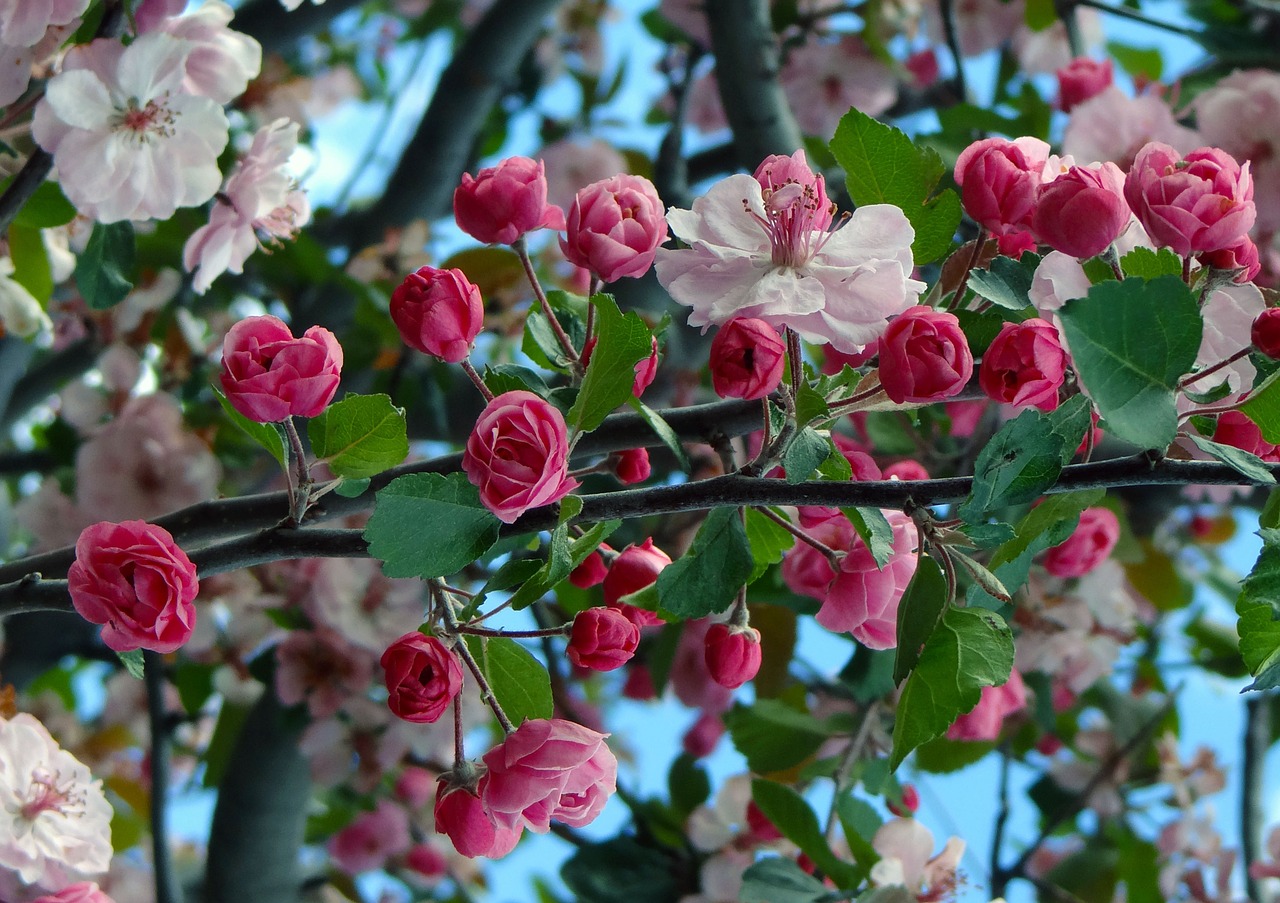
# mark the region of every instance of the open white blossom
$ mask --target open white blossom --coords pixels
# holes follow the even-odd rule
[[[126,48],[117,41],[101,39],[74,49],[67,57],[63,71],[48,82],[45,97],[36,109],[32,133],[39,144],[53,155],[62,190],[84,216],[106,223],[124,220],[167,219],[180,207],[199,205],[213,196],[222,178],[216,162],[228,139],[228,122],[220,104],[209,98],[183,92],[187,58],[194,44],[157,31],[140,37]]]
[[[221,104],[229,103],[244,92],[250,80],[259,74],[262,61],[262,46],[251,37],[228,27],[235,11],[223,0],[208,0],[186,13],[187,0],[145,0],[134,13],[139,34],[161,32],[191,42],[193,46],[186,60],[184,86],[189,93],[206,96]]]
[[[103,793],[101,781],[93,779],[87,767],[59,747],[39,720],[24,713],[7,720],[0,718],[0,865],[15,870],[23,883],[55,888],[85,875],[106,872],[112,855],[110,824],[112,810]]]
[[[869,879],[878,887],[898,885],[903,886],[922,903],[941,900],[954,896],[958,882],[956,873],[966,845],[962,839],[954,837],[949,838],[940,854],[933,855],[934,839],[930,830],[913,818],[895,818],[884,823],[876,832],[871,845],[882,858],[872,868]]]
[[[67,25],[83,13],[88,5],[88,0],[0,0],[0,44],[17,48],[32,47],[41,41],[50,27]]]
[[[27,338],[51,331],[52,324],[42,305],[25,287],[11,278],[15,271],[13,262],[8,256],[0,258],[0,323],[4,334]]]

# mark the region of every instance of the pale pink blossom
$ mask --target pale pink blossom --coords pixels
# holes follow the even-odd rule
[[[897,81],[892,70],[872,53],[860,36],[847,34],[835,42],[808,42],[792,51],[779,76],[782,86],[803,133],[829,140],[841,118],[851,107],[876,117],[890,108],[897,99]]]
[[[274,243],[291,238],[310,221],[310,202],[287,169],[289,159],[296,148],[299,124],[280,118],[256,133],[249,151],[241,159],[219,195],[210,216],[210,222],[193,233],[183,248],[183,267],[194,274],[193,287],[199,293],[206,291],[217,276],[226,271],[241,273],[247,258],[265,242]]]
[[[217,159],[228,140],[228,121],[219,103],[209,98],[186,93],[182,90],[191,43],[163,33],[144,34],[127,47],[114,40],[100,39],[72,50],[66,57],[63,71],[48,82],[44,99],[36,107],[32,133],[39,144],[53,156],[62,190],[82,214],[102,222],[170,218],[177,208],[198,205],[212,197],[220,181]]]
[[[204,0],[203,4],[184,14],[188,0],[142,0],[134,15],[139,35],[155,32],[162,32],[190,42],[193,46],[186,60],[183,87],[188,93],[206,96],[221,104],[226,104],[243,94],[250,80],[257,76],[261,68],[262,52],[260,44],[252,37],[227,27],[234,16],[233,8],[221,0]]]
[[[1237,159],[1250,161],[1258,214],[1257,229],[1264,233],[1280,230],[1280,139],[1273,124],[1280,119],[1280,73],[1269,70],[1253,69],[1234,72],[1196,97],[1195,104],[1198,127],[1204,142],[1220,148]]]
[[[903,886],[921,901],[937,901],[955,894],[957,883],[956,871],[966,846],[965,841],[957,837],[950,837],[940,853],[933,855],[934,841],[932,833],[914,818],[894,818],[884,823],[877,831],[872,841],[872,846],[882,859],[872,867],[870,875],[872,883],[879,887],[898,885]]]
[[[350,644],[337,632],[322,627],[312,630],[293,630],[276,648],[277,667],[275,674],[276,693],[285,705],[306,704],[312,718],[323,718],[336,713],[347,699],[367,691],[373,677],[373,663],[369,653]]]
[[[11,335],[23,338],[30,338],[52,332],[52,323],[43,306],[23,285],[11,278],[16,271],[10,256],[0,257],[0,328],[4,335]]]
[[[78,16],[87,7],[87,0],[59,0],[43,4],[29,0],[0,0],[0,106],[5,106],[19,99],[26,91],[31,79],[33,66],[41,64],[57,51],[80,23]],[[60,24],[50,24],[39,39],[32,44],[14,44],[15,38],[4,29],[3,17],[16,8],[19,15],[34,13],[37,20],[47,11],[55,18],[62,18],[74,9],[80,10]]]
[[[959,0],[952,6],[960,54],[967,57],[978,55],[1001,46],[1010,40],[1024,20],[1024,0]],[[947,40],[939,0],[926,0],[924,14],[926,29],[930,38],[940,44]]]
[[[1210,368],[1251,345],[1251,332],[1253,322],[1266,306],[1262,293],[1254,284],[1247,283],[1242,285],[1230,284],[1216,288],[1202,306],[1203,328],[1202,339],[1195,363],[1196,369]],[[1225,380],[1231,393],[1237,394],[1252,388],[1257,369],[1246,356],[1189,386],[1190,391],[1206,393]]]
[[[544,146],[538,153],[543,162],[548,186],[548,202],[566,210],[571,206],[578,190],[588,185],[628,171],[627,159],[610,144],[600,139],[582,140],[566,138]]]
[[[924,284],[911,279],[913,229],[901,210],[889,204],[860,207],[834,232],[814,227],[830,211],[819,208],[815,192],[797,183],[786,184],[764,196],[760,182],[748,175],[732,175],[716,184],[688,210],[672,208],[667,217],[674,233],[691,247],[679,250],[659,249],[656,265],[659,280],[677,302],[692,308],[688,323],[701,328],[722,325],[737,315],[761,319],[780,330],[788,326],[812,343],[828,343],[843,352],[856,352],[882,334],[890,318],[913,305]]]
[[[1059,18],[1046,28],[1038,31],[1032,29],[1023,22],[1017,29],[1012,39],[1013,49],[1021,72],[1029,75],[1053,73],[1069,64],[1074,56],[1064,22]],[[1102,44],[1104,37],[1101,16],[1095,9],[1080,7],[1074,13],[1083,51]]]
[[[6,720],[0,717],[0,865],[15,871],[23,883],[50,888],[62,887],[83,877],[108,870],[112,854],[110,823],[112,812],[103,792],[101,781],[93,780],[88,768],[66,751],[62,750],[39,721],[25,713]]]
[[[408,816],[403,808],[387,800],[381,800],[373,811],[360,813],[353,821],[330,838],[327,849],[335,864],[344,871],[353,875],[384,867],[390,858],[405,852],[412,846]]]
[[[32,47],[41,41],[50,27],[68,24],[85,12],[90,0],[0,0],[0,44],[12,47]]]
[[[1149,142],[1156,141],[1170,145],[1181,153],[1186,153],[1203,143],[1196,132],[1178,124],[1170,107],[1164,100],[1150,92],[1131,98],[1113,84],[1073,109],[1063,137],[1062,147],[1065,154],[1084,161],[1112,162],[1127,171],[1139,150]]]
[[[1052,251],[1042,259],[1033,276],[1028,297],[1042,318],[1057,323],[1056,312],[1068,301],[1086,296],[1092,285],[1079,259],[1059,251]]]

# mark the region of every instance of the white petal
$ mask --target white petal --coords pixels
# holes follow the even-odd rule
[[[64,123],[74,128],[89,130],[105,130],[110,128],[111,119],[116,112],[107,86],[93,73],[85,70],[63,71],[46,85],[45,99],[54,114]]]

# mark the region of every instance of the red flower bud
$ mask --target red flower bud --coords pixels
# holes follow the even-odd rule
[[[569,580],[575,586],[581,589],[587,589],[601,583],[605,578],[608,572],[608,568],[601,554],[597,551],[592,553],[570,573]]]
[[[415,349],[450,363],[458,363],[468,356],[472,342],[483,326],[484,309],[479,290],[460,269],[442,269],[424,266],[409,275],[394,291],[390,300],[390,315],[405,343]]]
[[[760,667],[762,658],[759,631],[749,627],[735,627],[722,623],[715,623],[707,630],[704,649],[705,662],[713,679],[722,686],[733,689],[755,677]]]
[[[459,227],[469,235],[484,243],[511,244],[528,232],[543,228],[562,230],[565,226],[564,214],[560,208],[547,203],[547,184],[543,162],[516,156],[501,161],[497,166],[480,170],[475,177],[465,173],[453,197],[454,214]]]
[[[621,612],[616,609],[605,607],[593,607],[578,613],[574,620],[571,636],[566,652],[568,658],[575,665],[597,671],[609,671],[620,667],[633,657],[638,646],[640,635],[639,628]]]
[[[1093,167],[1073,166],[1053,180],[1039,186],[1032,223],[1033,229],[1043,243],[1071,256],[1086,259],[1101,253],[1124,231],[1130,221],[1130,211],[1124,196],[1124,174],[1114,163],[1106,162]]]
[[[404,720],[416,723],[435,723],[461,689],[463,680],[461,667],[455,655],[438,639],[414,632],[405,635],[393,642],[382,655],[381,662],[389,695],[388,705],[392,712]]]
[[[918,305],[907,310],[892,321],[880,341],[879,364],[879,378],[886,393],[895,403],[939,401],[962,392],[973,372],[973,357],[958,320],[953,314]]]
[[[569,261],[594,273],[607,284],[624,277],[640,277],[651,267],[658,247],[668,238],[664,207],[652,183],[641,176],[622,174],[593,183],[578,191],[566,219],[566,236],[560,240],[561,250]]]
[[[1100,61],[1078,56],[1067,65],[1056,72],[1059,85],[1059,108],[1064,112],[1069,112],[1076,106],[1100,93],[1113,83],[1113,65],[1110,59]]]
[[[1033,318],[1017,324],[1006,323],[983,356],[979,372],[979,382],[985,394],[996,401],[1018,406],[1033,406],[1043,411],[1053,411],[1058,405],[1058,391],[1064,381],[1068,360],[1055,327],[1043,319]]]
[[[1256,317],[1251,327],[1251,341],[1256,350],[1262,354],[1273,359],[1280,359],[1280,308],[1268,308]]]
[[[612,460],[614,471],[620,481],[625,485],[631,485],[648,479],[651,474],[651,465],[648,450],[643,448],[630,449],[615,453]]]
[[[713,339],[710,351],[710,364],[713,386],[717,394],[726,398],[740,398],[748,400],[763,398],[775,389],[781,380],[785,361],[785,344],[774,328],[763,320],[748,318],[734,318],[722,327]]]
[[[510,829],[497,827],[487,813],[476,788],[465,783],[455,783],[451,772],[440,777],[434,809],[435,828],[437,832],[448,836],[459,853],[470,858],[481,856],[496,859],[506,855],[514,847],[522,832],[522,828]]]
[[[661,619],[652,612],[619,602],[621,598],[641,590],[655,582],[661,570],[671,563],[671,558],[655,546],[651,537],[639,545],[628,545],[610,567],[608,574],[603,582],[604,599],[608,606],[618,608],[640,628],[661,623]]]
[[[1061,578],[1080,577],[1096,568],[1111,552],[1119,539],[1120,529],[1118,518],[1107,508],[1093,507],[1082,512],[1077,528],[1066,541],[1048,550],[1044,560],[1045,567],[1053,575]]]

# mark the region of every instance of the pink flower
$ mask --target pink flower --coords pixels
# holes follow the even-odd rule
[[[1258,210],[1257,229],[1264,234],[1280,230],[1280,141],[1273,125],[1280,117],[1280,73],[1266,69],[1250,69],[1231,73],[1198,95],[1194,101],[1197,123],[1205,143],[1220,148],[1239,160],[1249,160]]]
[[[393,292],[390,301],[390,314],[404,342],[412,348],[450,363],[457,363],[467,358],[472,344],[484,325],[484,307],[479,290],[460,269],[441,269],[430,266],[424,266],[407,276]]]
[[[246,260],[266,242],[275,243],[291,238],[310,221],[310,203],[286,168],[296,147],[299,125],[286,119],[278,119],[256,132],[250,149],[239,161],[217,198],[208,223],[195,231],[183,247],[183,267],[194,274],[193,287],[197,293],[204,293],[222,272],[241,273]]]
[[[1084,260],[1101,253],[1125,230],[1130,220],[1130,211],[1124,197],[1124,174],[1112,162],[1089,167],[1071,166],[1066,172],[1039,187],[1032,222],[1033,230],[1042,242],[1053,248]]]
[[[110,825],[112,811],[99,780],[94,780],[88,768],[56,743],[43,725],[29,714],[21,713],[7,720],[0,716],[0,866],[14,871],[24,885],[56,886],[76,881],[81,875],[106,872],[113,856]]]
[[[1059,108],[1068,113],[1081,103],[1092,98],[1112,84],[1113,80],[1113,64],[1110,58],[1099,61],[1084,57],[1078,57],[1056,72],[1059,88]]]
[[[688,324],[699,327],[720,326],[737,316],[764,320],[776,329],[790,327],[807,340],[852,354],[881,336],[889,318],[911,306],[924,285],[909,278],[913,267],[910,247],[915,233],[901,210],[891,205],[867,205],[858,208],[839,228],[829,232],[831,212],[818,175],[812,181],[796,180],[766,191],[755,177],[734,174],[714,185],[705,196],[694,201],[692,210],[671,209],[666,216],[674,233],[690,247],[679,250],[659,249],[655,263],[659,280],[677,302],[692,308]]]
[[[926,480],[930,478],[927,469],[920,462],[910,459],[906,459],[886,466],[883,471],[883,478],[909,481]]]
[[[1238,284],[1250,283],[1259,276],[1262,267],[1258,247],[1249,236],[1245,234],[1234,245],[1214,251],[1200,254],[1197,258],[1202,265],[1234,274],[1232,281]]]
[[[164,528],[142,521],[126,521],[121,523],[101,522],[85,528],[76,543],[76,559],[68,571],[68,588],[76,611],[89,622],[103,625],[102,638],[107,647],[120,652],[141,649],[165,653],[175,651],[191,637],[197,617],[193,603],[199,587],[195,566]]]
[[[888,649],[897,646],[897,611],[899,602],[916,570],[917,531],[912,520],[900,511],[886,511],[885,515],[893,530],[893,547],[890,559],[882,569],[878,567],[869,550],[856,534],[848,551],[841,560],[839,570],[826,588],[821,607],[814,620],[832,632],[847,632],[870,649]]]
[[[548,188],[548,201],[561,208],[566,208],[573,202],[575,194],[582,187],[626,171],[628,166],[626,158],[609,143],[600,139],[566,138],[541,147],[539,156],[543,162]]]
[[[186,60],[183,88],[190,93],[208,97],[220,104],[227,104],[245,92],[250,80],[257,76],[261,68],[262,48],[255,39],[227,27],[234,16],[233,8],[221,0],[207,0],[200,6],[184,14],[186,0],[144,0],[136,9],[134,17],[139,35],[154,32],[162,32],[191,43],[193,47]]]
[[[566,219],[566,236],[560,240],[561,250],[569,261],[594,273],[607,284],[624,277],[639,277],[650,269],[657,249],[667,238],[667,224],[663,217],[664,209],[652,182],[640,176],[621,174],[591,184],[578,191]]]
[[[652,612],[621,602],[621,598],[642,590],[655,582],[659,574],[672,560],[662,550],[655,547],[652,537],[647,537],[641,545],[629,544],[612,563],[603,581],[603,592],[606,605],[619,609],[640,628],[662,623],[660,618]]]
[[[632,485],[648,479],[651,474],[651,463],[647,449],[642,448],[628,449],[616,453],[610,458],[613,471],[623,485]]]
[[[434,810],[435,830],[449,837],[455,848],[461,855],[471,858],[482,856],[493,859],[501,858],[513,849],[523,831],[523,827],[508,828],[496,826],[487,813],[483,802],[474,787],[453,783],[452,773],[440,777]]]
[[[515,156],[503,160],[496,166],[480,170],[474,178],[465,172],[453,198],[455,219],[462,230],[479,241],[486,243],[511,244],[528,232],[544,228],[562,230],[566,227],[563,211],[547,203],[547,184],[542,162],[525,157]]]
[[[103,38],[75,48],[67,55],[62,71],[48,82],[43,100],[36,107],[32,136],[55,160],[62,190],[81,214],[101,222],[170,218],[177,208],[199,205],[213,196],[222,178],[216,162],[228,140],[228,122],[220,104],[209,98],[183,92],[182,85],[192,44],[161,32],[141,36],[126,48],[118,41]]]
[[[95,882],[78,882],[64,888],[56,893],[44,895],[35,899],[32,903],[113,903],[112,899],[100,889]]]
[[[597,551],[592,553],[570,573],[569,579],[572,584],[581,589],[587,589],[603,582],[608,572],[608,567],[600,553]]]
[[[1095,569],[1109,555],[1119,539],[1120,525],[1116,515],[1107,508],[1091,507],[1082,512],[1077,528],[1067,540],[1047,551],[1044,560],[1045,567],[1053,575],[1062,578],[1080,577]]]
[[[634,376],[632,390],[634,397],[640,398],[656,377],[659,361],[659,353],[657,338],[653,337],[651,341],[651,351],[649,356],[637,362],[634,366]]]
[[[379,660],[385,673],[385,682],[389,693],[388,706],[400,719],[415,723],[433,723],[439,720],[462,687],[463,675],[458,659],[440,640],[415,631],[403,636],[390,645]]]
[[[384,867],[390,858],[406,852],[412,844],[407,814],[402,808],[386,800],[381,800],[373,811],[360,813],[353,821],[330,838],[327,847],[330,856],[339,868],[351,876]]]
[[[784,582],[792,592],[822,601],[835,573],[826,557],[807,543],[797,542],[784,557],[781,570]],[[825,509],[826,516],[806,526],[809,533],[816,540],[837,551],[848,547],[854,542],[855,530],[846,516],[831,509]]]
[[[339,632],[326,628],[311,630],[292,630],[276,648],[275,686],[278,699],[287,705],[297,705],[305,702],[312,718],[319,719],[333,715],[352,697],[366,692],[373,675],[371,657],[367,652],[351,644]]]
[[[717,712],[704,710],[682,737],[682,748],[684,752],[696,759],[710,755],[718,744],[726,729],[721,716]]]
[[[996,236],[1026,231],[1030,226],[1037,195],[1049,157],[1049,145],[1038,139],[1025,137],[1011,141],[1001,138],[990,138],[977,141],[962,151],[955,166],[954,175],[962,190],[962,199],[965,210],[978,223]]]
[[[434,799],[436,777],[425,768],[411,765],[404,768],[394,785],[394,796],[411,810],[421,809]]]
[[[1058,407],[1058,391],[1064,381],[1068,358],[1060,342],[1057,329],[1045,320],[1033,318],[1017,324],[1005,323],[983,357],[979,372],[979,382],[985,394],[994,401],[1020,406],[1033,406],[1043,411],[1052,411]]]
[[[1170,107],[1161,97],[1149,93],[1133,98],[1113,85],[1074,108],[1064,133],[1062,149],[1063,154],[1080,160],[1113,162],[1126,171],[1130,168],[1137,153],[1147,142],[1158,141],[1171,145],[1181,151],[1195,147],[1200,140],[1197,133],[1178,124]]]
[[[1266,307],[1266,302],[1257,286],[1250,284],[1226,284],[1210,291],[1207,298],[1202,302],[1201,313],[1204,324],[1201,341],[1195,361],[1196,369],[1201,370],[1218,364],[1251,344],[1251,329],[1256,318]],[[1206,392],[1224,381],[1232,393],[1245,392],[1253,386],[1258,372],[1249,357],[1245,356],[1190,387],[1193,392]]]
[[[1257,424],[1238,411],[1228,411],[1218,416],[1218,424],[1213,433],[1213,441],[1241,449],[1266,461],[1273,461],[1277,459],[1277,447],[1262,437],[1262,431]]]
[[[31,3],[11,0],[0,5],[0,34],[3,44],[12,47],[32,47],[41,41],[50,27],[69,24],[84,12],[90,0],[43,0],[37,3]]]
[[[1026,708],[1026,688],[1020,673],[1015,668],[1004,685],[982,687],[979,703],[969,712],[959,716],[946,733],[947,739],[958,741],[994,741],[999,737],[1005,718]]]
[[[766,396],[776,389],[782,378],[786,353],[785,344],[772,325],[762,320],[749,318],[733,318],[720,329],[713,338],[710,353],[710,365],[713,387],[718,395],[724,398],[758,399]]]
[[[1251,343],[1258,352],[1272,359],[1280,359],[1280,308],[1267,308],[1255,318],[1251,330]]]
[[[579,612],[573,622],[572,632],[566,651],[567,656],[574,665],[597,671],[610,671],[622,666],[633,657],[638,646],[640,635],[640,629],[621,612],[614,608],[604,607],[592,607]]]
[[[580,485],[568,475],[568,452],[567,429],[563,416],[554,406],[532,392],[516,390],[504,393],[490,401],[481,415],[466,444],[462,466],[470,481],[479,488],[481,502],[503,522],[512,523],[528,510],[554,503]]]
[[[322,412],[337,392],[344,353],[333,334],[323,327],[313,326],[299,338],[294,338],[288,326],[274,316],[257,316],[238,321],[229,331],[224,341],[221,384],[228,400],[237,411],[252,420],[264,423],[279,422],[293,415],[313,417]]]
[[[486,810],[499,828],[515,830],[522,825],[537,833],[547,833],[552,819],[574,827],[582,827],[595,819],[616,787],[617,761],[605,743],[606,736],[569,721],[536,719],[527,721],[483,757],[488,769],[480,788]]]
[[[791,51],[779,76],[783,89],[803,132],[827,140],[832,137],[841,117],[852,107],[876,117],[890,108],[897,99],[897,80],[892,70],[872,53],[860,36],[845,34],[836,42],[808,41]]]
[[[1182,256],[1233,246],[1253,225],[1256,215],[1248,162],[1241,166],[1226,153],[1215,148],[1201,147],[1183,157],[1171,146],[1152,142],[1139,152],[1125,182],[1125,196],[1132,210],[1157,246],[1170,248]]]
[[[893,319],[880,342],[879,377],[886,394],[896,403],[910,402],[914,403],[939,401],[957,394],[963,390],[973,372],[973,358],[958,320],[953,314],[917,305]]]
[[[735,627],[722,623],[714,623],[708,628],[704,641],[704,657],[707,668],[714,681],[723,687],[734,689],[755,677],[759,670],[762,659],[762,650],[759,631],[749,627]]]
[[[438,881],[446,877],[449,871],[449,863],[444,853],[437,847],[427,842],[413,845],[405,855],[404,862],[405,868],[413,873],[410,878],[424,879],[429,883]]]

